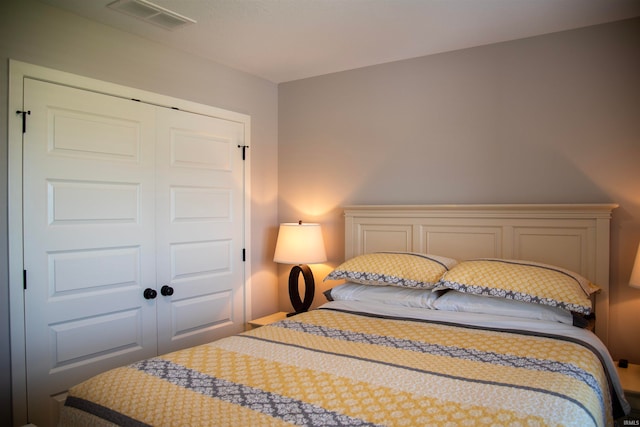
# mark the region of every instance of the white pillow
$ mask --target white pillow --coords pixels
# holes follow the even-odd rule
[[[573,316],[570,311],[557,307],[531,303],[515,300],[505,299],[459,292],[450,290],[435,300],[432,307],[438,310],[468,312],[499,315],[540,320],[553,321],[571,325],[573,324]]]
[[[392,286],[367,285],[348,282],[330,289],[324,293],[328,300],[343,301],[357,301],[374,302],[407,307],[426,308],[431,309],[438,296],[441,292],[424,289],[403,288]]]

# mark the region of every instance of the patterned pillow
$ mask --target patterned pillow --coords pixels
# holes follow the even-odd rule
[[[357,256],[343,263],[330,273],[324,280],[330,280],[347,279],[353,282],[363,284],[429,289],[433,288],[445,272],[457,263],[454,259],[439,256],[413,253],[391,252],[381,252]]]
[[[589,296],[600,289],[583,277],[573,272],[555,266],[527,261],[495,259],[479,259],[461,262],[444,275],[437,286],[438,290],[446,288],[468,293],[516,300],[558,307],[578,313],[591,314],[592,304]]]

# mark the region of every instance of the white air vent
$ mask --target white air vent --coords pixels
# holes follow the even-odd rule
[[[194,19],[189,18],[145,0],[117,0],[108,5],[108,7],[134,17],[162,27],[169,30],[173,30],[184,25],[197,23]]]

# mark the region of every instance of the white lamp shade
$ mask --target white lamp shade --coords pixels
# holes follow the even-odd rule
[[[631,276],[629,281],[629,285],[632,287],[639,288],[640,290],[640,246],[639,244],[638,249],[638,250],[636,254],[635,260]]]
[[[280,225],[274,257],[275,262],[287,264],[309,264],[325,262],[327,259],[320,225],[313,223],[284,223]]]

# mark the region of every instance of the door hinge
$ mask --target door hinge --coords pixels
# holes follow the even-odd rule
[[[18,110],[17,109],[16,114],[22,115],[22,133],[24,134],[26,131],[26,116],[31,114],[31,112],[30,110],[26,111]]]
[[[242,148],[242,160],[245,160],[246,158],[246,149],[250,148],[249,147],[248,145],[238,145],[238,148]]]
[[[27,288],[27,269],[23,270],[23,289],[26,290]]]
[[[242,261],[245,262],[246,262],[246,250],[244,247],[242,250]]]

